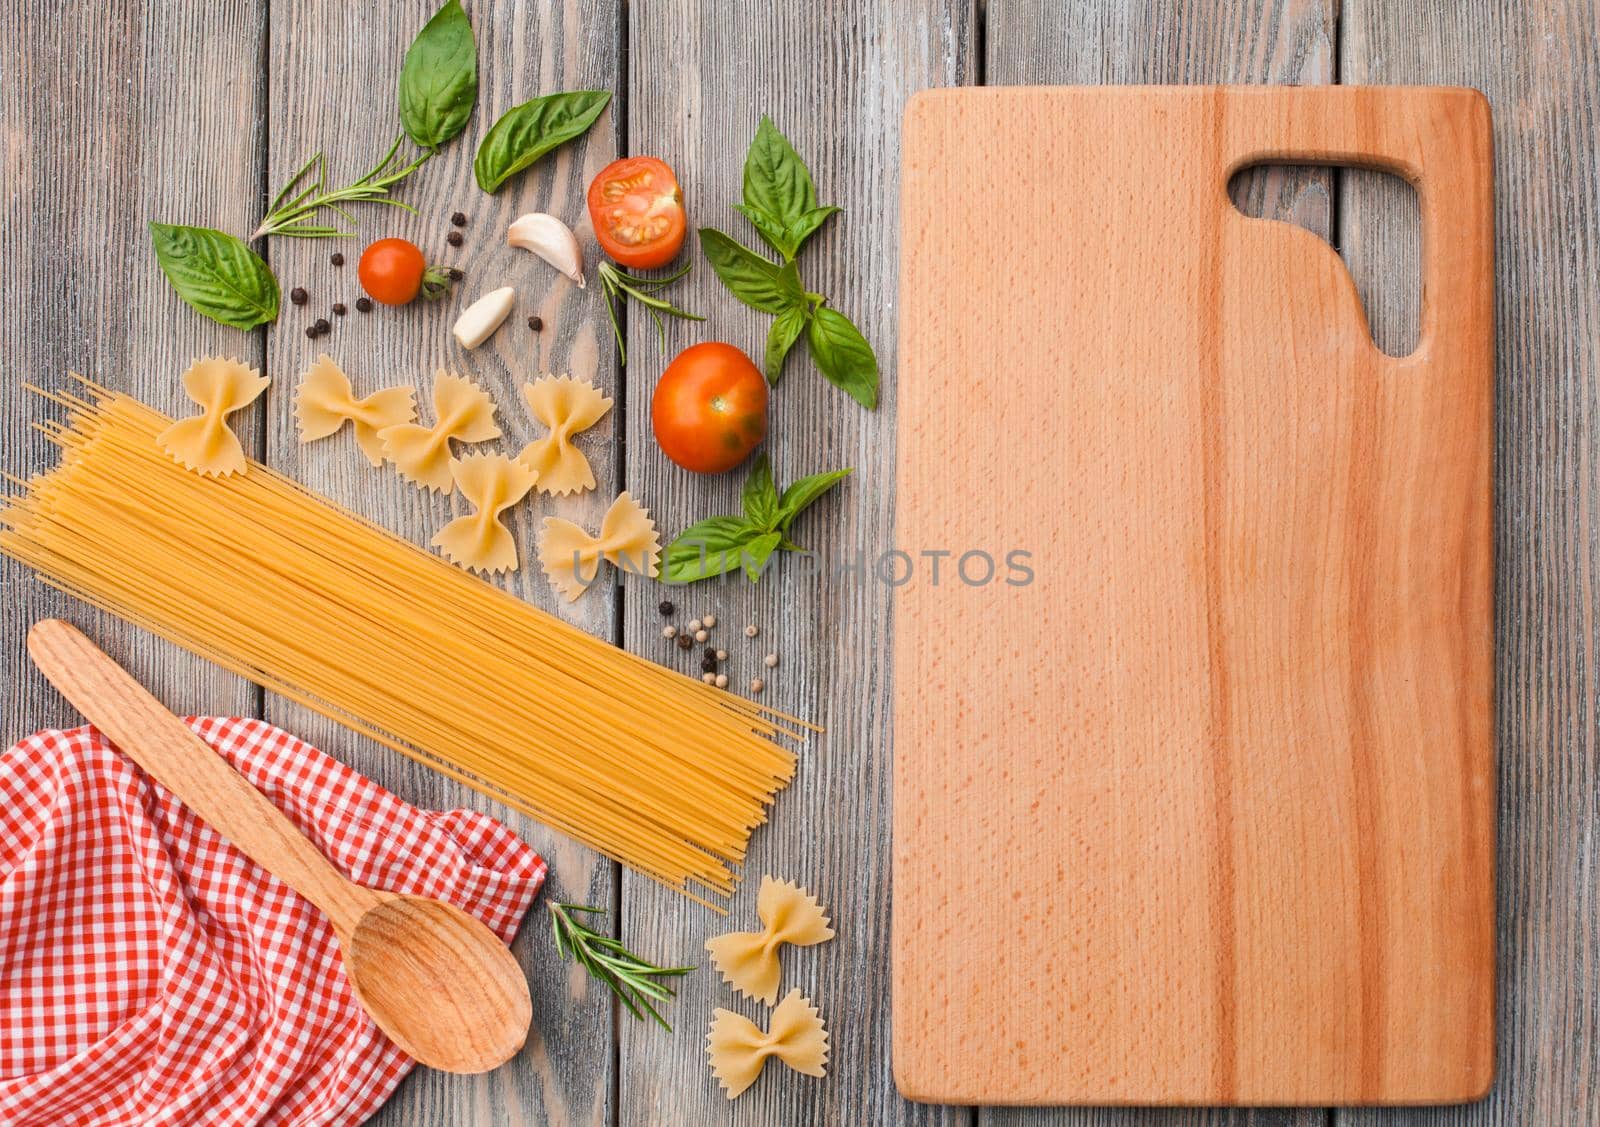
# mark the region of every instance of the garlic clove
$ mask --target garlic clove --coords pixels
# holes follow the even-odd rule
[[[508,230],[508,244],[531,251],[575,282],[580,289],[585,287],[579,245],[573,231],[553,215],[541,213],[529,213],[521,216],[511,224]]]
[[[462,347],[469,350],[477,348],[489,338],[507,317],[514,306],[515,292],[513,287],[504,287],[485,294],[463,311],[453,326],[453,334]]]

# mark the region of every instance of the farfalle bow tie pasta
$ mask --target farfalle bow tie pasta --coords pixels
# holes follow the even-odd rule
[[[658,532],[646,509],[624,491],[616,499],[605,514],[598,536],[592,536],[578,525],[560,518],[547,517],[539,555],[542,567],[552,585],[570,601],[576,600],[594,580],[602,559],[622,569],[654,578],[659,572],[660,547]]]
[[[501,514],[522,499],[534,487],[537,476],[532,470],[502,454],[482,454],[462,457],[451,465],[454,480],[464,499],[476,509],[473,513],[451,520],[432,540],[454,563],[478,571],[495,572],[518,569],[519,564],[515,540],[500,519]]]
[[[388,427],[412,422],[416,417],[414,389],[410,386],[381,389],[363,398],[356,399],[349,378],[330,357],[324,354],[305,373],[296,389],[295,410],[301,443],[306,443],[335,434],[347,423],[351,424],[359,447],[372,465],[379,466],[384,461],[383,444],[378,432]]]
[[[201,407],[201,414],[174,422],[157,436],[157,445],[184,467],[209,476],[222,476],[246,472],[248,461],[239,440],[225,422],[228,415],[245,407],[261,395],[270,381],[238,360],[208,357],[195,361],[183,375],[182,380],[186,394]]]
[[[769,1027],[764,1033],[753,1021],[727,1009],[716,1008],[707,1038],[707,1051],[711,1068],[731,1101],[744,1092],[759,1076],[768,1058],[775,1057],[797,1072],[816,1077],[825,1076],[828,1056],[828,1034],[817,1009],[795,989],[772,1011]]]
[[[757,910],[764,927],[761,932],[735,932],[712,938],[705,945],[715,965],[734,989],[770,1005],[777,998],[781,972],[777,948],[786,943],[801,946],[815,945],[833,938],[834,932],[817,899],[795,884],[764,876],[758,895]]]
[[[595,479],[585,455],[572,444],[571,436],[595,426],[611,409],[613,402],[590,383],[564,376],[545,376],[521,389],[531,414],[550,431],[549,435],[531,443],[519,454],[518,460],[538,474],[537,488],[541,493],[558,495],[586,491],[595,488]]]
[[[436,421],[431,427],[409,422],[387,427],[380,431],[383,456],[394,463],[401,476],[421,488],[450,494],[455,487],[451,468],[451,440],[467,443],[485,442],[500,437],[502,432],[495,420],[495,406],[487,392],[470,381],[441,371],[436,375],[432,397]]]

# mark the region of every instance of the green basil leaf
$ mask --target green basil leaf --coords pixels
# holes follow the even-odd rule
[[[180,297],[202,315],[244,331],[275,320],[279,314],[280,288],[267,263],[240,239],[216,229],[149,223],[158,263]]]
[[[778,314],[805,302],[805,293],[800,281],[797,267],[791,261],[781,265],[773,263],[738,243],[715,228],[701,228],[699,232],[703,252],[722,282],[739,300],[760,311]]]
[[[742,551],[747,543],[762,533],[743,518],[724,516],[700,521],[681,533],[665,550],[663,564],[663,577],[667,583],[686,583],[727,573],[740,568]]]
[[[772,477],[768,455],[763,452],[757,459],[743,487],[742,502],[746,519],[760,530],[769,532],[774,528],[778,513],[779,497]]]
[[[786,223],[764,211],[736,203],[733,207],[747,218],[766,242],[790,260],[794,258],[803,243],[832,215],[842,210],[836,206],[816,207]]]
[[[753,583],[758,582],[768,562],[782,539],[781,534],[774,531],[761,536],[747,544],[741,554],[743,568],[748,579]]]
[[[418,146],[433,151],[462,132],[473,110],[478,87],[477,54],[471,26],[459,0],[448,0],[421,30],[406,53],[398,89],[399,112],[403,129]]]
[[[539,97],[508,110],[493,126],[480,144],[473,166],[477,183],[486,192],[494,193],[513,175],[527,168],[551,150],[582,135],[597,119],[611,98],[610,92],[602,91],[573,91]]]
[[[811,209],[789,225],[789,232],[797,247],[818,230],[827,219],[841,210],[838,206],[829,205]]]
[[[808,343],[814,360],[824,376],[870,410],[876,406],[879,376],[876,358],[869,344],[850,320],[831,308],[823,307],[814,313],[808,327]]]
[[[803,306],[796,306],[788,309],[778,315],[770,327],[763,364],[763,371],[770,384],[776,385],[780,377],[785,359],[794,344],[806,327],[810,312]]]
[[[785,489],[778,506],[777,528],[786,534],[795,518],[814,502],[854,471],[850,467],[842,470],[820,473],[801,478]]]
[[[748,150],[743,172],[743,204],[738,208],[756,227],[764,239],[787,260],[793,259],[803,241],[834,209],[828,210],[808,226],[802,220],[818,210],[814,184],[805,164],[769,117],[764,116]]]
[[[781,220],[762,210],[742,204],[733,204],[734,209],[746,217],[765,241],[782,255],[786,261],[792,259],[798,247],[787,236],[787,229]]]

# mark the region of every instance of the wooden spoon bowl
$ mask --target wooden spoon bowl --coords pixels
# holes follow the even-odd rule
[[[513,1057],[523,1047],[533,1014],[526,978],[509,949],[480,921],[452,905],[425,897],[398,895],[361,914],[341,952],[355,997],[406,1054],[442,1070],[465,1073],[486,1071]],[[480,1014],[497,1014],[493,1022],[474,1020]]]
[[[533,1015],[526,978],[506,945],[481,921],[442,901],[369,888],[349,880],[268,800],[82,633],[63,621],[45,619],[29,629],[28,650],[35,663],[62,694],[118,747],[220,834],[326,914],[339,940],[345,969],[356,998],[390,1039],[420,1063],[452,1072],[483,1073],[511,1059],[524,1045]]]

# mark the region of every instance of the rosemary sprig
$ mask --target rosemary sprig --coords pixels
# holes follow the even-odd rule
[[[308,238],[340,237],[354,233],[317,221],[319,211],[325,208],[343,217],[353,225],[355,220],[342,205],[360,202],[384,203],[415,213],[415,207],[389,196],[389,190],[421,167],[434,154],[427,151],[408,164],[396,164],[396,157],[402,138],[398,137],[379,163],[351,185],[330,190],[326,188],[326,160],[323,151],[313,154],[276,196],[251,239],[274,235]]]
[[[618,305],[630,298],[645,306],[655,321],[663,344],[666,339],[662,314],[694,321],[704,321],[706,317],[679,309],[670,302],[652,295],[657,290],[686,275],[692,269],[692,262],[669,276],[651,279],[628,274],[609,263],[602,261],[597,268],[621,360],[626,363],[626,348],[618,316]]]
[[[596,932],[574,918],[573,913],[605,914],[603,909],[566,903],[551,903],[552,931],[559,954],[563,959],[570,957],[613,992],[635,1018],[643,1020],[645,1011],[660,1025],[670,1032],[671,1028],[651,1003],[664,1002],[675,996],[674,991],[655,979],[681,976],[691,972],[692,967],[662,968],[646,961],[628,951],[620,941]]]

